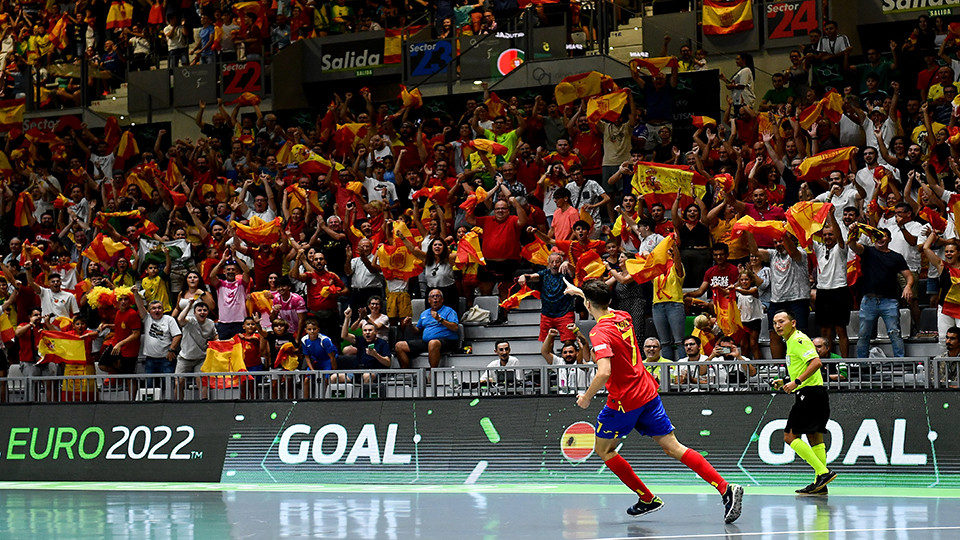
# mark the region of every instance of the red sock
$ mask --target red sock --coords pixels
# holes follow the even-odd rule
[[[607,468],[613,472],[626,486],[639,495],[641,501],[646,502],[653,500],[653,495],[635,473],[628,462],[620,455],[617,454],[614,457],[604,462]]]
[[[688,448],[681,458],[681,462],[718,490],[721,495],[724,494],[727,488],[727,483],[704,457],[700,454],[692,449]]]

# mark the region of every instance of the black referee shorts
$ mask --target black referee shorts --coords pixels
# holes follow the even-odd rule
[[[789,414],[785,430],[795,435],[817,433],[826,433],[826,427],[830,414],[828,395],[825,386],[808,386],[796,391],[796,400]]]

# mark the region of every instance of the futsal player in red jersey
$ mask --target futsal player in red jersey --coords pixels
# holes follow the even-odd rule
[[[639,495],[639,502],[627,508],[628,515],[637,516],[659,510],[665,503],[648,489],[635,473],[629,464],[616,450],[620,440],[634,430],[643,435],[653,437],[668,455],[680,461],[717,489],[724,503],[724,522],[731,523],[740,517],[743,487],[726,482],[701,454],[681,444],[674,435],[674,428],[660,400],[657,380],[644,368],[631,317],[627,312],[609,309],[611,292],[601,279],[586,281],[582,289],[567,282],[565,293],[582,297],[587,310],[598,321],[590,334],[597,371],[587,391],[577,396],[577,405],[586,410],[597,392],[605,385],[608,393],[607,403],[597,418],[595,450],[607,467],[628,487]]]

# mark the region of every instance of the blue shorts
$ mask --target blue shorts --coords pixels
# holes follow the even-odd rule
[[[606,439],[622,438],[627,436],[634,429],[642,435],[651,437],[667,435],[675,429],[662,405],[661,400],[658,396],[646,404],[636,409],[626,412],[621,412],[605,406],[598,416],[597,420],[596,437]]]

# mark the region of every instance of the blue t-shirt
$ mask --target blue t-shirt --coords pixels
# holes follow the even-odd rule
[[[428,342],[434,339],[450,339],[455,340],[459,339],[458,333],[447,328],[431,316],[431,310],[427,309],[421,313],[416,326],[422,331],[422,338],[424,342]],[[458,316],[454,310],[447,306],[442,306],[438,311],[438,315],[442,319],[459,324]]]
[[[560,317],[573,311],[574,307],[574,299],[572,296],[563,294],[566,288],[564,281],[564,274],[560,273],[553,274],[549,269],[545,269],[538,272],[540,281],[541,297],[541,311],[542,315],[553,318]]]
[[[211,25],[207,27],[202,27],[199,32],[201,47],[206,47],[214,35],[215,27]],[[202,50],[201,53],[202,56],[212,56],[216,53],[211,46]]]
[[[302,345],[302,352],[305,357],[309,357],[315,369],[320,370],[333,370],[330,356],[331,352],[336,359],[338,350],[330,338],[320,333],[317,340],[311,340],[307,334],[301,339]]]
[[[381,369],[385,367],[375,358],[368,353],[371,342],[366,341],[362,336],[357,336],[355,345],[358,350],[358,367],[364,369]],[[382,339],[376,338],[372,343],[377,353],[382,356],[390,358],[391,354],[390,347],[387,341]]]

